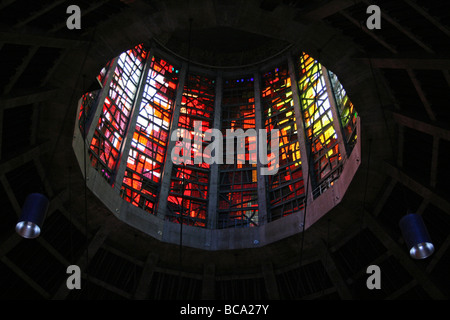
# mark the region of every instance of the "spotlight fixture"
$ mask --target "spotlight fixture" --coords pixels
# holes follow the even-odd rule
[[[27,196],[25,203],[22,209],[21,215],[16,225],[15,229],[18,234],[24,238],[28,238],[30,239],[38,237],[40,234],[41,230],[46,214],[49,205],[49,201],[47,197],[42,194],[38,193],[32,193]]]
[[[409,250],[410,256],[415,259],[424,259],[430,256],[434,251],[434,246],[432,242],[429,234],[422,218],[419,214],[413,213],[409,213],[402,217],[399,223],[400,228],[404,239],[407,246]]]

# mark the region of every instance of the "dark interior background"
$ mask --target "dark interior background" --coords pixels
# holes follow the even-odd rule
[[[447,299],[450,295],[450,202],[448,198],[450,139],[450,2],[443,1],[407,0],[392,1],[324,0],[307,1],[277,0],[227,1],[223,0],[201,1],[74,1],[82,10],[82,27],[79,31],[66,29],[68,1],[37,1],[3,0],[0,4],[0,298],[5,299],[266,299]],[[335,46],[342,52],[350,51],[347,60],[369,67],[374,76],[373,86],[383,97],[377,105],[382,116],[378,124],[381,131],[388,122],[386,143],[373,145],[368,163],[369,138],[377,132],[368,130],[363,146],[365,158],[358,177],[350,189],[347,203],[332,212],[303,238],[299,235],[262,248],[216,252],[207,252],[158,242],[115,219],[91,193],[85,192],[82,175],[71,148],[71,140],[78,98],[93,84],[95,75],[108,60],[131,46],[133,40],[150,41],[151,34],[168,48],[182,56],[186,56],[189,16],[193,16],[192,57],[194,61],[222,66],[245,65],[272,56],[289,45],[299,32],[298,43],[308,29],[308,42],[314,56],[321,55],[343,73],[344,86],[352,99],[352,63],[333,64],[331,48]],[[397,222],[409,209],[422,215],[436,247],[435,253],[426,260],[416,261],[409,258]],[[51,205],[41,236],[33,240],[21,239],[13,229],[27,194],[35,191],[49,193]],[[78,264],[83,272],[83,290],[66,289],[66,267],[71,264]],[[366,9],[370,3],[380,5],[383,22],[379,31],[365,29]],[[368,290],[366,268],[372,264],[380,265],[382,275],[381,290]],[[359,98],[355,108],[363,108],[363,98]],[[363,197],[365,202],[352,203],[352,199]],[[143,33],[132,33],[134,26]],[[300,254],[302,240],[306,250]]]

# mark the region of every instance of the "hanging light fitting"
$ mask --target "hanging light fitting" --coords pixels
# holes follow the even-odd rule
[[[39,236],[41,231],[42,226],[49,206],[49,201],[47,197],[42,194],[38,193],[33,193],[28,195],[25,201],[24,205],[22,209],[21,215],[16,225],[15,231],[22,237],[31,239]]]
[[[419,214],[413,213],[408,213],[400,219],[399,225],[404,239],[407,246],[409,250],[410,256],[415,259],[424,259],[430,256],[434,251],[434,246],[432,242],[429,234],[422,218]]]

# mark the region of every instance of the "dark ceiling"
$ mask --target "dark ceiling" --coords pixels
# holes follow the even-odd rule
[[[323,0],[317,1],[268,0],[154,1],[72,1],[81,8],[82,30],[69,30],[66,26],[68,1],[35,1],[5,0],[0,3],[0,206],[0,299],[284,299],[447,299],[450,295],[450,203],[448,195],[450,139],[450,2],[443,1],[405,0],[393,1]],[[362,118],[363,162],[359,172],[343,202],[302,236],[298,235],[261,248],[211,252],[161,243],[118,221],[86,189],[71,147],[78,98],[93,82],[94,76],[109,59],[139,42],[157,42],[185,57],[189,18],[193,21],[192,59],[199,62],[242,65],[273,55],[289,45],[309,52],[338,74]],[[423,261],[412,260],[408,255],[397,222],[409,209],[422,215],[436,247],[435,254]],[[52,203],[41,236],[33,240],[21,239],[13,229],[27,194],[35,191],[48,193]],[[67,265],[78,264],[83,271],[82,290],[66,290]],[[381,30],[368,30],[365,26],[368,4],[378,4],[382,13]],[[373,264],[381,266],[382,282],[381,290],[368,290],[366,268]]]
[[[172,34],[169,40],[165,43],[165,47],[171,51],[186,58],[190,56],[193,61],[204,65],[221,66],[228,67],[246,65],[261,61],[276,55],[284,50],[289,46],[288,42],[281,40],[268,37],[264,35],[248,32],[235,28],[220,26],[192,30],[190,38],[189,35],[189,28],[177,30]],[[191,46],[188,46],[189,39]]]

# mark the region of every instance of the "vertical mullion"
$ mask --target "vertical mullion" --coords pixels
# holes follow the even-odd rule
[[[218,195],[219,173],[219,164],[215,162],[210,165],[210,176],[208,196],[209,200],[208,204],[207,227],[209,229],[213,229],[217,228],[218,222]],[[221,130],[221,119],[222,87],[222,74],[219,72],[216,78],[215,98],[214,107],[214,115],[213,128]]]
[[[141,104],[145,90],[145,85],[150,66],[153,53],[150,51],[147,56],[147,58],[140,76],[138,83],[138,90],[133,102],[130,118],[128,122],[127,131],[120,152],[119,161],[119,165],[116,171],[114,186],[114,187],[119,193],[121,188],[125,172],[127,165],[128,157],[130,150],[132,141],[140,111]]]
[[[322,65],[322,76],[324,77],[329,103],[330,101],[330,106],[333,118],[332,122],[333,126],[338,138],[339,149],[341,154],[342,158],[346,158],[349,156],[348,143],[346,143],[343,133],[340,117],[335,97],[333,88],[330,80],[330,76],[327,69]]]
[[[94,109],[92,118],[89,122],[89,127],[86,137],[87,146],[89,147],[95,132],[96,128],[98,122],[103,109],[103,105],[105,100],[108,95],[111,84],[119,59],[119,57],[115,57],[108,70],[106,76],[105,74],[106,79],[104,87],[102,88],[99,94],[96,105],[92,106],[92,108],[96,108]]]
[[[113,60],[105,76],[105,85],[99,92],[97,98],[97,102],[91,106],[92,110],[90,119],[85,119],[84,127],[85,129],[83,133],[80,131],[79,122],[81,120],[78,115],[79,115],[80,109],[83,102],[83,96],[79,99],[75,124],[75,132],[79,132],[80,134],[75,134],[73,143],[73,147],[76,152],[77,157],[80,163],[83,163],[83,161],[90,162],[90,156],[88,151],[97,127],[98,122],[103,110],[104,102],[109,93],[110,86],[113,79],[114,73],[118,63],[119,58],[117,57],[113,59]],[[84,114],[86,111],[86,107],[85,105],[83,112]]]
[[[163,218],[165,217],[167,210],[167,203],[170,190],[171,175],[173,167],[173,163],[171,153],[175,146],[176,142],[171,139],[172,134],[177,128],[179,120],[182,101],[184,86],[186,80],[187,72],[187,65],[183,63],[180,73],[180,75],[176,93],[174,107],[171,124],[168,137],[169,139],[168,146],[166,152],[166,157],[162,173],[160,193],[158,203],[157,216]]]
[[[300,100],[300,94],[298,86],[298,80],[296,75],[295,66],[292,56],[288,53],[287,58],[288,66],[291,83],[292,96],[294,105],[294,111],[296,120],[298,139],[301,156],[301,165],[303,173],[303,179],[306,183],[305,188],[305,196],[308,203],[312,200],[312,186],[311,179],[309,179],[310,171],[312,172],[313,168],[309,162],[309,152],[307,148],[308,144],[305,133],[305,129],[303,121],[302,110]],[[307,195],[306,190],[310,190]]]
[[[266,183],[266,176],[261,174],[262,168],[263,166],[259,158],[259,152],[258,147],[263,143],[268,143],[268,141],[259,142],[259,137],[258,130],[265,130],[263,118],[262,119],[263,112],[261,104],[261,76],[259,72],[255,72],[254,77],[254,92],[255,114],[255,129],[257,133],[257,137],[256,141],[257,145],[257,186],[258,208],[258,225],[266,224],[267,218],[267,212]]]

